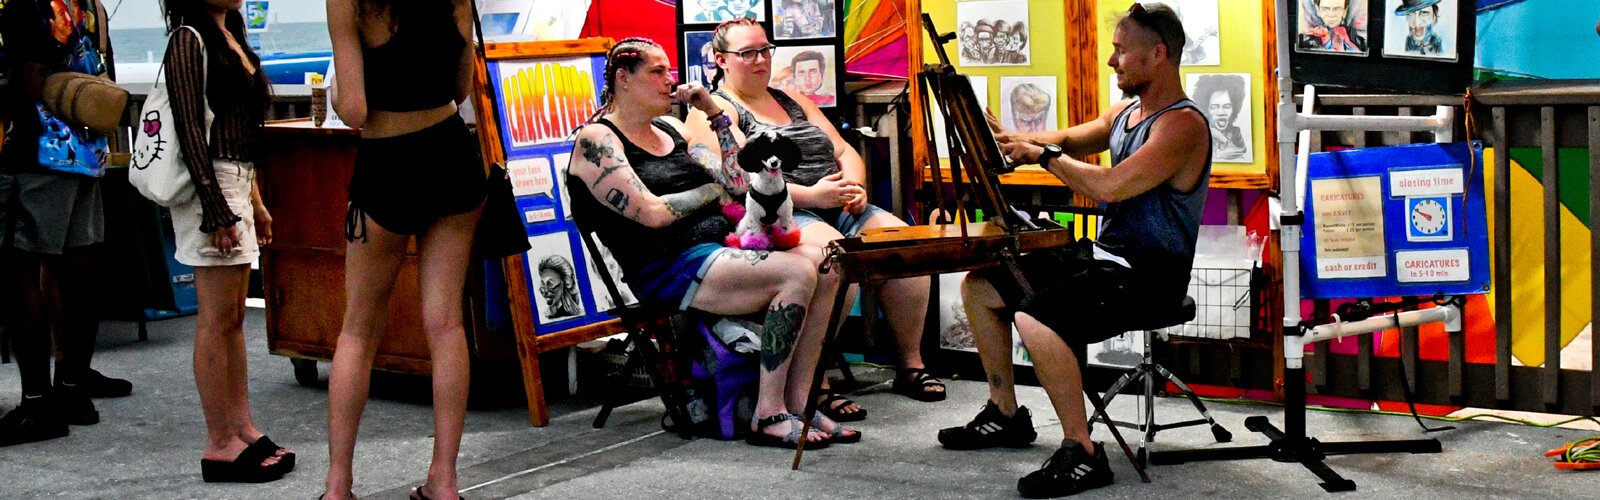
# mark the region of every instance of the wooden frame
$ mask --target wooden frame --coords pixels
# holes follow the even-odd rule
[[[573,346],[583,342],[624,332],[619,321],[613,319],[539,336],[537,331],[533,305],[529,300],[527,264],[523,253],[501,259],[501,266],[506,282],[523,381],[529,408],[529,423],[534,426],[546,426],[549,422],[548,408],[544,399],[544,387],[538,355],[544,352]],[[589,56],[606,53],[615,44],[611,38],[590,38],[577,40],[500,43],[485,43],[483,57],[477,57],[473,100],[478,119],[478,136],[485,164],[503,164],[507,161],[497,107],[488,77],[488,62],[493,61],[529,58],[546,58],[566,56]]]

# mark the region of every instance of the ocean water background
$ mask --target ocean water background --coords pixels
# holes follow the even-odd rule
[[[265,55],[332,51],[325,22],[302,22],[298,23],[277,23],[269,25],[269,31],[260,34],[258,54]],[[111,37],[118,63],[159,62],[165,50],[167,37],[163,28],[117,28],[112,24]]]

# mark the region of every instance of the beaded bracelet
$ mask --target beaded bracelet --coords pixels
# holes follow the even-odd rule
[[[731,118],[724,112],[710,119],[710,123],[713,130],[720,131],[729,128],[731,125]]]

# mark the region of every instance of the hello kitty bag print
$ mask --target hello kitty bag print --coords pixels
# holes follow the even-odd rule
[[[134,132],[134,141],[128,181],[144,196],[159,205],[170,208],[193,200],[196,194],[188,169],[181,155],[177,135],[177,126],[174,119],[163,66],[158,72],[155,83],[141,110],[139,123]],[[208,143],[214,115],[207,102],[205,107],[204,120]],[[201,45],[201,60],[206,61],[206,49],[199,33],[189,26],[181,27],[192,32]]]

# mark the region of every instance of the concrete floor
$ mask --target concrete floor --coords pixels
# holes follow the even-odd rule
[[[555,401],[552,426],[529,428],[517,385],[479,391],[484,400],[513,400],[470,412],[462,447],[460,484],[471,498],[842,498],[898,498],[1015,497],[1015,479],[1039,466],[1057,445],[1054,416],[1041,389],[1023,387],[1020,399],[1033,410],[1042,436],[1033,449],[958,453],[937,447],[935,430],[964,423],[980,408],[986,393],[980,383],[954,381],[946,403],[920,403],[889,393],[885,383],[859,390],[856,397],[872,414],[858,426],[866,441],[807,453],[802,471],[789,471],[790,452],[705,439],[687,441],[659,431],[660,403],[651,400],[619,409],[604,430],[590,428],[596,409],[590,396]],[[152,323],[149,342],[136,342],[133,323],[105,322],[95,366],[109,375],[128,378],[136,384],[133,397],[97,401],[103,423],[74,429],[68,438],[0,449],[0,498],[314,498],[321,492],[325,450],[325,389],[297,386],[287,360],[266,353],[261,310],[251,310],[246,326],[251,367],[251,397],[258,426],[299,454],[299,469],[283,480],[261,485],[210,485],[200,482],[198,465],[204,433],[190,368],[191,317]],[[1453,431],[1434,433],[1446,450],[1439,455],[1356,455],[1329,458],[1328,464],[1358,483],[1360,497],[1450,499],[1496,497],[1595,498],[1600,474],[1555,471],[1540,451],[1593,433],[1579,430],[1531,428],[1490,422],[1466,422]],[[431,422],[425,378],[382,376],[375,378],[358,449],[356,493],[367,498],[400,498],[424,476],[429,455]],[[1259,460],[1153,467],[1153,483],[1141,485],[1128,462],[1112,450],[1117,484],[1085,496],[1114,498],[1281,497],[1323,493],[1310,473],[1298,465]],[[1310,412],[1311,433],[1324,441],[1419,436],[1419,430],[1408,417]],[[1242,428],[1245,416],[1268,415],[1281,424],[1281,410],[1273,406],[1213,403],[1213,414],[1234,433],[1236,444],[1265,444],[1265,439]],[[1205,429],[1191,428],[1162,432],[1157,449],[1216,446]],[[19,398],[15,369],[0,367],[0,410],[9,409]],[[1183,400],[1158,400],[1157,416],[1187,419],[1192,411]],[[1111,408],[1114,415],[1133,416],[1135,398],[1119,397]],[[882,381],[888,374],[869,370],[861,378]],[[1095,438],[1110,440],[1103,428]]]

